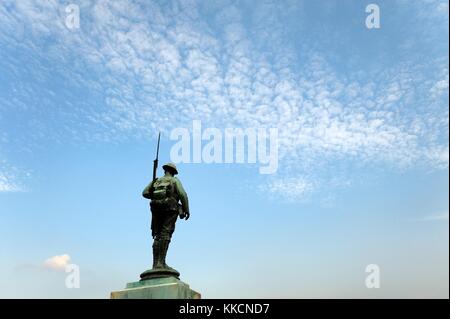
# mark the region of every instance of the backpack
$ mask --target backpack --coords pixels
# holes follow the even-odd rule
[[[176,210],[178,207],[178,201],[175,196],[175,187],[173,179],[174,178],[162,177],[156,180],[153,185],[152,199],[151,204],[152,209],[161,210]]]

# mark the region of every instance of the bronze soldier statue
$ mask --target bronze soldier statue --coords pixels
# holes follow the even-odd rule
[[[154,179],[143,191],[142,196],[150,200],[150,206],[152,215],[151,228],[153,240],[153,269],[145,272],[141,276],[142,279],[163,275],[179,277],[179,273],[174,269],[170,267],[166,264],[166,258],[167,252],[172,235],[175,229],[175,224],[178,217],[182,219],[188,220],[190,216],[189,210],[188,197],[179,179],[174,176],[178,174],[176,166],[172,163],[168,163],[163,166],[164,176]]]

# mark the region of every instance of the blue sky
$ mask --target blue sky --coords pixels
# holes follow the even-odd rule
[[[0,11],[0,297],[79,298],[107,298],[110,291],[123,288],[126,282],[135,281],[151,262],[148,202],[139,195],[150,179],[157,132],[162,131],[161,163],[167,161],[174,142],[168,138],[173,128],[192,128],[193,120],[199,120],[205,128],[278,128],[278,170],[273,174],[259,174],[259,164],[225,164],[179,163],[180,178],[189,196],[192,215],[188,222],[179,219],[167,261],[180,271],[183,279],[206,298],[248,297],[291,298],[338,297],[370,298],[389,297],[448,297],[449,242],[448,219],[448,117],[448,1],[113,1],[1,1]],[[69,254],[70,262],[80,266],[80,289],[67,289],[64,284],[66,276],[59,264],[47,264],[46,259]],[[365,267],[370,264],[380,265],[381,288],[367,290]],[[380,29],[367,29],[365,7],[372,2],[380,7]],[[66,26],[66,6],[75,3],[80,9],[80,28],[71,29]]]

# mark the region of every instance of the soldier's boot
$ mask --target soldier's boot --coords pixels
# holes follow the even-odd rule
[[[152,248],[153,248],[153,269],[158,268],[162,268],[162,265],[160,259],[161,253],[161,249],[160,240],[154,240]]]
[[[165,239],[167,240],[161,240],[161,245],[160,258],[161,264],[163,268],[168,269],[174,270],[174,269],[166,264],[166,257],[170,241],[170,240]]]

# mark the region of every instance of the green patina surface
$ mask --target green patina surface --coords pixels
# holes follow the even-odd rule
[[[167,278],[157,278],[135,282],[128,283],[125,289],[117,291],[111,292],[111,299],[200,299],[201,295],[197,292],[189,288],[189,285],[173,277],[169,277]]]

